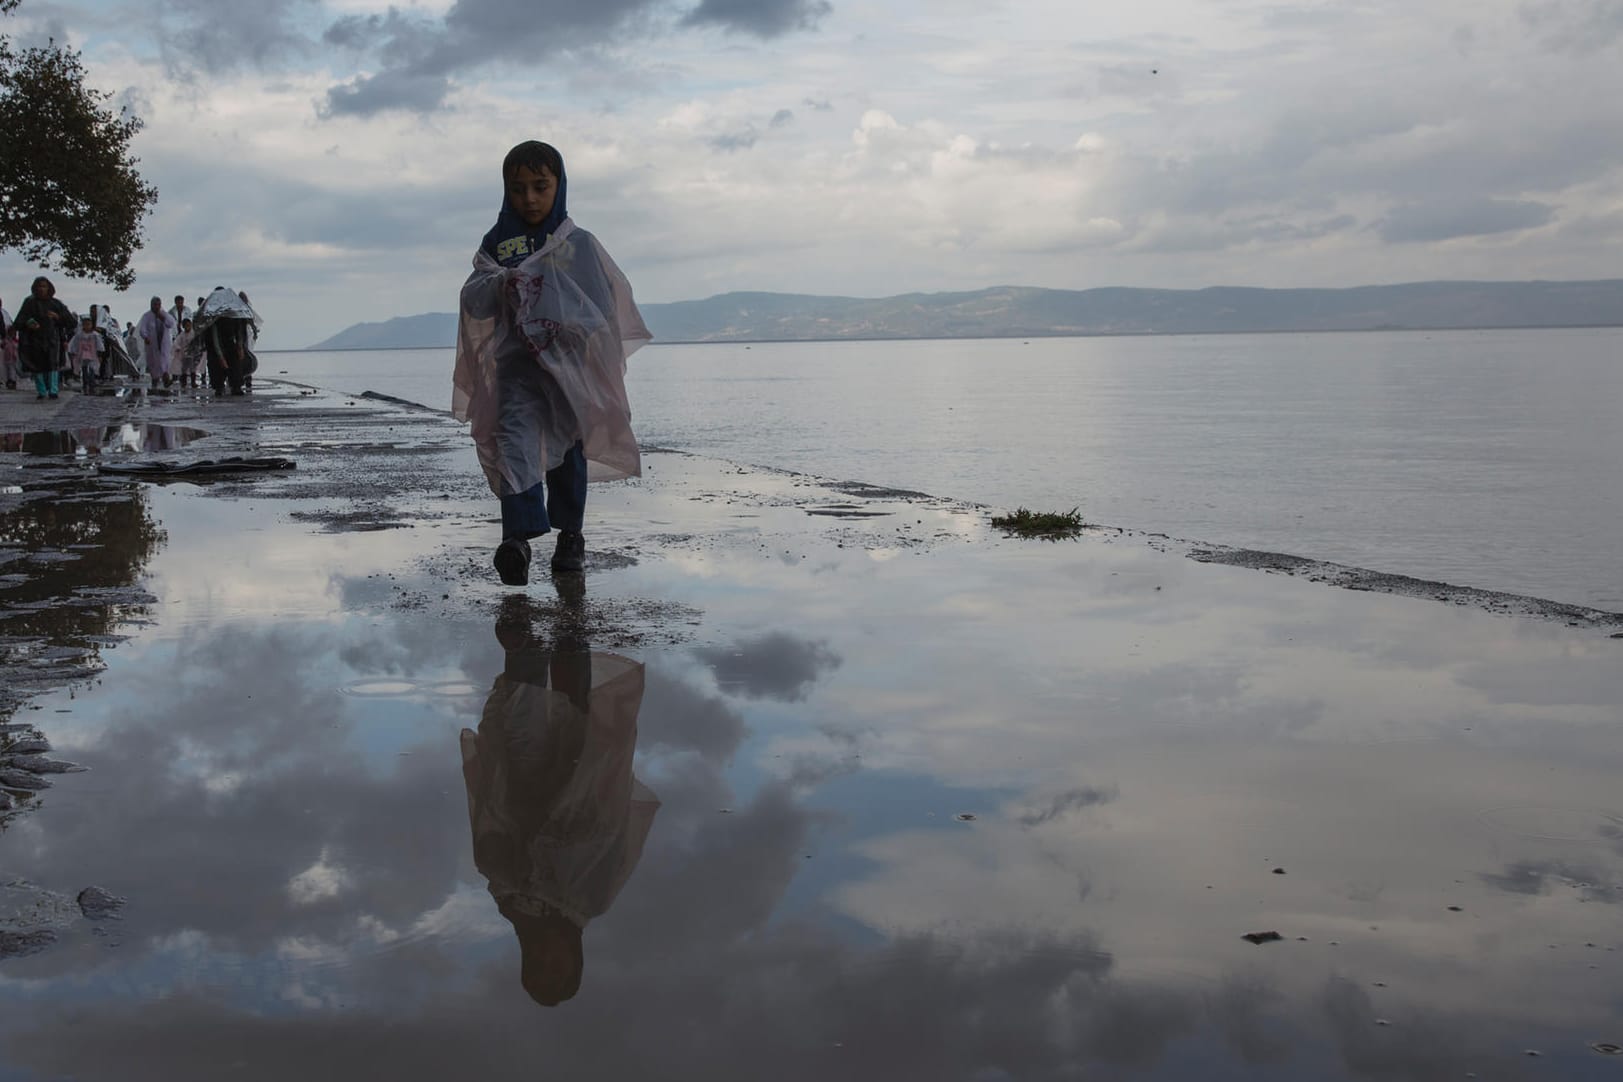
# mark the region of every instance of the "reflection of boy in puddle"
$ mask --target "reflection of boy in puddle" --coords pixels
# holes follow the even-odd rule
[[[528,598],[512,597],[505,601],[495,629],[508,659],[488,698],[477,732],[462,729],[461,744],[476,867],[486,878],[501,915],[513,925],[521,946],[523,987],[540,1004],[553,1007],[577,994],[583,970],[582,934],[587,922],[607,911],[639,859],[660,801],[632,773],[637,717],[644,685],[643,665],[620,656],[587,650],[583,641],[555,634],[551,647],[535,637]]]

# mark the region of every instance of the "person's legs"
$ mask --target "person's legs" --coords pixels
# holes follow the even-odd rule
[[[53,399],[59,397],[60,385],[60,370],[52,370],[47,376],[48,397]]]
[[[521,493],[500,495],[503,540],[494,554],[493,563],[504,585],[520,586],[528,584],[528,569],[531,558],[529,539],[545,533],[550,529],[541,483]]]
[[[587,467],[581,442],[577,441],[570,449],[560,465],[547,473],[548,507],[553,523],[558,527],[559,535],[550,566],[554,572],[574,573],[584,571],[584,539],[582,533],[587,486]]]
[[[562,463],[546,473],[547,500],[545,509],[552,524],[557,530],[576,533],[583,532],[584,510],[587,494],[587,466],[581,441],[577,441],[566,454]]]
[[[550,501],[543,494],[544,485],[540,483],[521,493],[500,496],[503,540],[514,539],[527,540],[547,533],[552,529],[548,511]]]
[[[34,374],[34,382],[38,398],[44,399],[49,392],[49,387],[48,374],[42,372]]]

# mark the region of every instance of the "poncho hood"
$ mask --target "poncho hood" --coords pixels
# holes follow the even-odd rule
[[[548,237],[555,232],[567,216],[567,178],[560,154],[555,201],[547,217],[539,226],[530,227],[511,205],[506,193],[506,177],[503,178],[503,199],[496,224],[486,233],[480,248],[499,264],[510,267],[515,266],[539,249]]]

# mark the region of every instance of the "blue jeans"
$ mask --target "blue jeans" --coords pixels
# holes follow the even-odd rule
[[[520,494],[500,496],[503,539],[528,539],[545,534],[555,527],[561,531],[582,532],[587,491],[587,467],[581,442],[577,441],[566,454],[562,463],[545,474],[545,480]]]
[[[35,373],[34,379],[37,395],[55,395],[59,393],[60,385],[60,373],[54,370],[47,373]]]

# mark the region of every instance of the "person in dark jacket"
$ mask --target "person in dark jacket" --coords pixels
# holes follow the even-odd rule
[[[57,299],[55,288],[48,278],[40,276],[32,282],[31,293],[19,309],[16,320],[19,338],[19,360],[22,371],[33,375],[38,399],[59,398],[60,372],[65,362],[65,341],[74,331],[77,321],[67,306]]]

